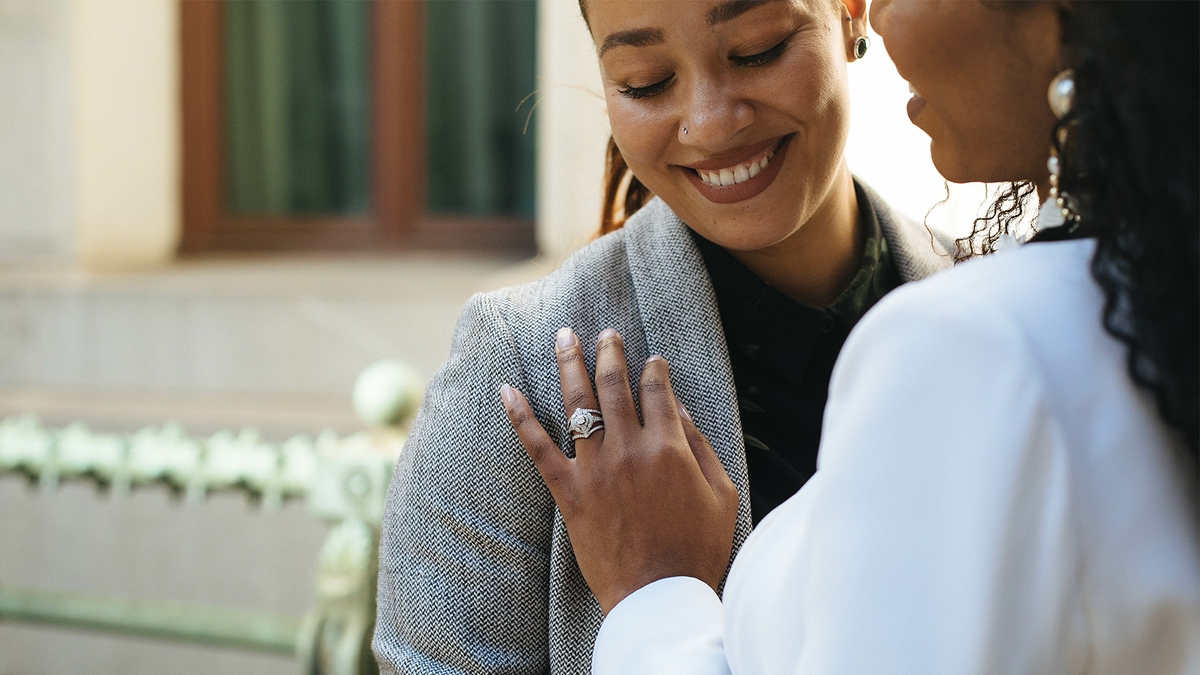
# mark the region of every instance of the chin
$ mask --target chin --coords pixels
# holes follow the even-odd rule
[[[738,251],[754,251],[768,248],[788,238],[793,233],[788,227],[772,225],[762,225],[760,220],[758,226],[748,226],[740,223],[722,224],[711,224],[704,231],[697,228],[697,232],[709,240],[727,249]],[[746,220],[754,220],[752,215]]]
[[[940,175],[949,182],[959,184],[979,181],[961,159],[961,154],[954,152],[949,152],[935,142],[931,142],[930,152],[933,165]]]

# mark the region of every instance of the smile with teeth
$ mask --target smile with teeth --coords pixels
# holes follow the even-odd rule
[[[758,175],[766,166],[775,153],[775,148],[771,147],[765,150],[757,157],[750,161],[734,166],[713,171],[696,170],[698,175],[705,183],[716,186],[729,186],[742,183]]]
[[[908,87],[911,94],[918,98],[922,98],[919,93],[915,89],[911,83],[909,83]]]

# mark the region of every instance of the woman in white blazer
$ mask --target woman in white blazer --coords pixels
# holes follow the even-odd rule
[[[518,390],[504,386],[500,394],[512,422],[559,505],[584,576],[606,614],[592,657],[595,675],[650,673],[708,674],[968,673],[1200,674],[1200,521],[1197,514],[1198,312],[1200,143],[1198,5],[1192,2],[1020,2],[875,0],[870,19],[914,93],[908,115],[930,135],[933,161],[953,181],[1013,181],[1034,186],[1045,200],[1033,241],[1017,248],[1001,224],[975,234],[973,251],[1004,249],[893,293],[872,309],[851,335],[834,372],[815,477],[756,528],[725,575],[738,495],[686,410],[675,402],[666,359],[651,356],[642,369],[637,407],[630,396],[620,335],[609,331],[597,346],[596,400],[588,373],[560,354],[563,398],[600,411],[604,428],[581,424],[571,459],[548,442]]]

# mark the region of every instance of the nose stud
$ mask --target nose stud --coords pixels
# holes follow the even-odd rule
[[[683,134],[686,135],[688,134],[688,129],[686,125],[687,124],[683,125],[682,130]]]

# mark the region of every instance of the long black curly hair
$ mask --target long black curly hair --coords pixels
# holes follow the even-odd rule
[[[1072,113],[1060,121],[1050,142],[1058,146],[1061,162],[1060,189],[1071,196],[1080,224],[1073,236],[1094,238],[1097,243],[1090,271],[1106,297],[1102,319],[1105,330],[1126,345],[1129,375],[1137,384],[1153,393],[1163,420],[1180,431],[1192,459],[1200,459],[1200,218],[1200,3],[1191,0],[1086,0],[1064,5],[1060,13],[1064,58],[1074,72],[1076,91]],[[1033,187],[1027,183],[1013,183],[959,244],[959,258],[990,252],[999,235],[1008,231]]]

